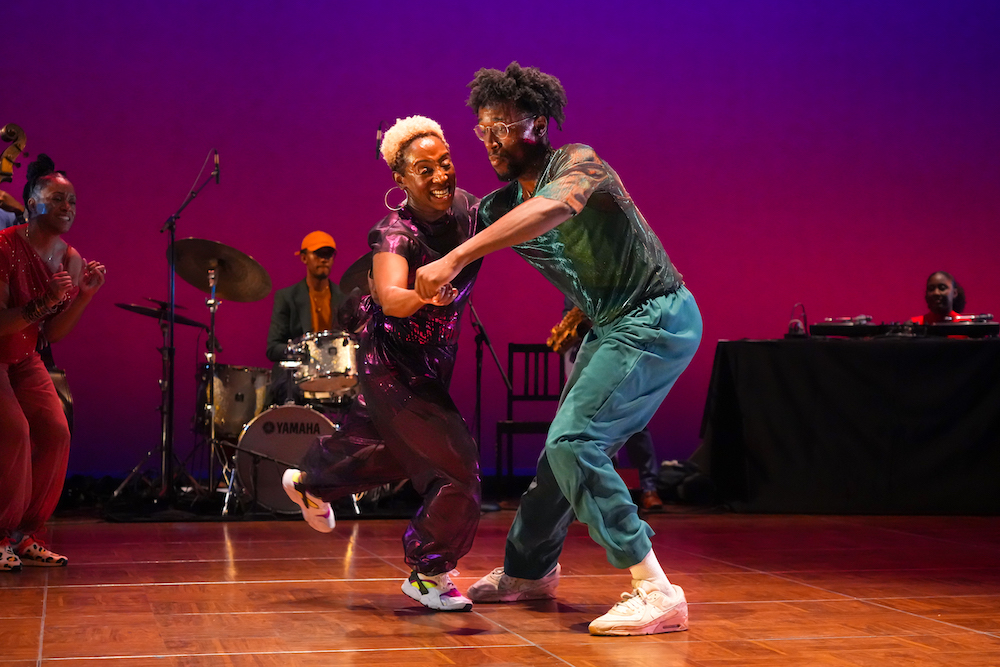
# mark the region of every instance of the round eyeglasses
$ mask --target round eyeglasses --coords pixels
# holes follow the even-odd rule
[[[506,138],[510,132],[510,128],[528,120],[533,120],[535,116],[528,116],[508,123],[496,122],[488,126],[480,124],[474,127],[474,132],[479,140],[485,141],[491,132],[499,141]]]

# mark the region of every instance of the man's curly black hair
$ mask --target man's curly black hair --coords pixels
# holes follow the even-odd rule
[[[552,117],[560,130],[565,117],[563,109],[567,102],[565,91],[559,80],[555,77],[544,73],[533,67],[522,68],[517,61],[509,63],[505,71],[485,68],[479,70],[468,86],[471,90],[467,105],[476,112],[483,106],[511,103],[517,108],[538,116]]]

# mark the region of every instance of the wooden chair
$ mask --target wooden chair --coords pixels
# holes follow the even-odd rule
[[[547,421],[527,420],[514,420],[515,405],[523,403],[552,402],[557,403],[566,379],[563,357],[544,344],[527,344],[509,343],[508,348],[508,358],[507,371],[512,389],[508,391],[506,419],[496,422],[496,476],[497,488],[506,491],[506,484],[502,477],[503,448],[506,444],[507,481],[513,474],[513,439],[515,435],[534,434],[546,434],[551,423],[551,418]]]

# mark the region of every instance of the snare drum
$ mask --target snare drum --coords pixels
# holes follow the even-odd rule
[[[298,466],[308,449],[319,436],[330,435],[336,432],[337,427],[321,413],[309,407],[289,404],[265,410],[247,425],[240,436],[236,450],[235,467],[242,487],[262,506],[277,513],[298,514],[300,507],[288,497],[282,486],[282,475],[287,468]]]
[[[265,368],[256,368],[216,364],[213,386],[215,425],[216,438],[236,440],[244,426],[262,411],[265,403],[265,393],[270,380],[270,370]],[[209,364],[204,364],[199,368],[198,383],[198,424],[205,434],[209,432],[208,389]]]
[[[356,359],[358,344],[353,336],[343,332],[324,331],[313,333],[309,333],[291,342],[288,347],[291,357],[297,357],[300,361],[293,373],[294,382],[304,392],[324,393],[335,396],[353,396],[357,390],[358,376]]]

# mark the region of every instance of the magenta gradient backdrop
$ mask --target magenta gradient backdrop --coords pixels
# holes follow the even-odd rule
[[[165,239],[158,229],[182,202],[211,148],[221,151],[222,183],[208,187],[179,220],[178,238],[201,237],[231,245],[260,261],[278,288],[300,280],[303,270],[294,253],[303,234],[318,228],[333,232],[339,247],[335,276],[365,250],[366,231],[385,213],[381,198],[392,184],[388,168],[374,157],[377,123],[420,112],[440,121],[451,143],[462,187],[483,196],[498,184],[474,135],[464,88],[478,67],[503,67],[514,58],[560,77],[568,93],[567,121],[555,142],[588,142],[617,169],[699,301],[706,322],[703,346],[651,424],[661,458],[686,457],[695,447],[717,340],[778,337],[785,331],[793,303],[805,302],[811,320],[864,313],[891,322],[923,312],[922,285],[931,270],[950,269],[967,288],[970,312],[1000,311],[1000,230],[1000,4],[994,0],[800,0],[614,3],[589,1],[469,3],[249,1],[244,2],[7,0],[2,11],[5,26],[0,123],[17,122],[27,131],[29,152],[48,152],[74,181],[81,204],[69,242],[108,265],[108,281],[71,337],[56,346],[57,361],[68,370],[78,414],[70,472],[124,474],[159,440],[159,332],[155,321],[114,307],[114,303],[166,297]],[[541,342],[560,317],[561,295],[509,250],[487,258],[473,300],[502,356],[508,342]],[[223,364],[263,366],[271,297],[256,303],[223,303],[218,314]],[[184,457],[193,447],[194,369],[202,349],[195,330],[177,327],[177,450]],[[467,325],[452,393],[468,419],[473,415],[474,341]],[[502,412],[503,395],[496,369],[486,365],[484,468],[492,469],[492,425]],[[179,279],[178,300],[189,317],[208,320],[203,295]],[[25,178],[21,168],[11,189],[19,194]],[[520,467],[533,465],[534,452],[521,456]]]

